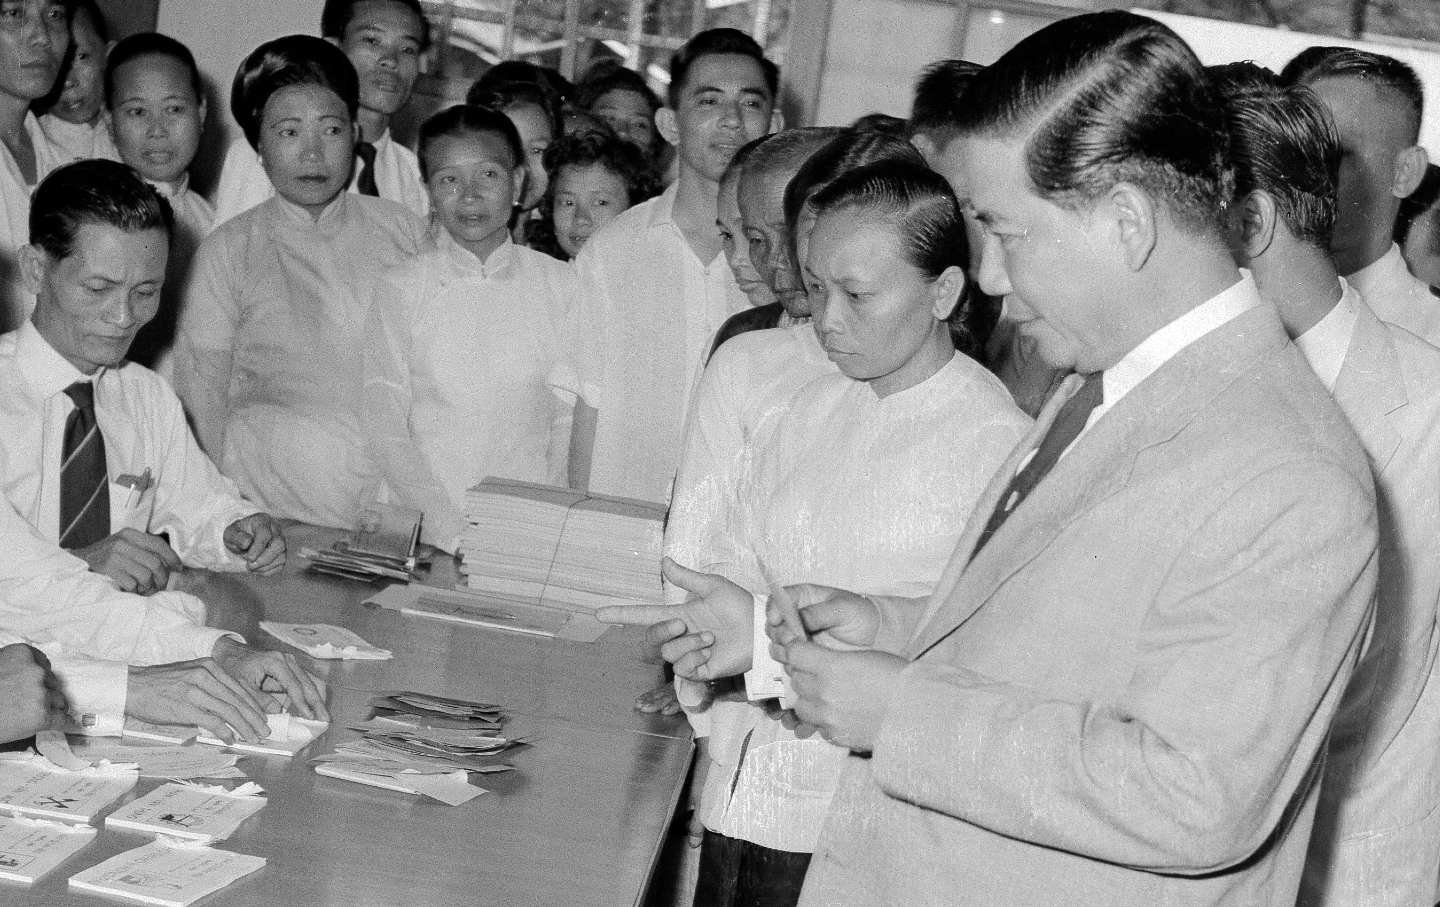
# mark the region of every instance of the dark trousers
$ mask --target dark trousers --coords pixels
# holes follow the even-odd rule
[[[753,843],[732,838],[706,830],[703,838],[694,903],[694,907],[793,907],[797,904],[811,855],[770,849]]]

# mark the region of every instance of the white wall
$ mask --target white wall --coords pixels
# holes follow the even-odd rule
[[[955,5],[924,0],[833,0],[825,61],[813,125],[843,125],[866,113],[879,112],[902,117],[908,115],[913,85],[921,70],[929,63],[952,56],[957,10]]]
[[[323,0],[161,0],[156,29],[179,40],[191,49],[206,80],[210,107],[205,139],[194,169],[196,183],[202,190],[210,187],[225,147],[241,134],[229,114],[229,88],[240,61],[259,44],[284,35],[300,33],[318,35]]]
[[[1353,47],[1391,56],[1412,66],[1420,77],[1427,101],[1421,129],[1421,144],[1425,145],[1432,161],[1440,161],[1440,52],[1367,41],[1356,41],[1324,35],[1277,29],[1137,9],[1133,11],[1162,21],[1188,42],[1206,65],[1249,60],[1277,71],[1302,50],[1313,45],[1333,45]]]

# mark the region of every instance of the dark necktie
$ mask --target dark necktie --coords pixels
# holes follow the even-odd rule
[[[75,407],[67,419],[62,444],[62,463],[60,473],[60,546],[67,549],[83,548],[107,537],[110,533],[108,480],[104,440],[96,422],[93,383],[78,380],[63,391],[74,403]]]
[[[357,178],[356,185],[361,195],[379,196],[375,175],[376,148],[372,143],[361,141],[356,144],[356,153],[360,159],[362,166]]]
[[[1096,372],[1087,376],[1079,389],[1061,408],[1049,430],[1038,447],[1034,456],[1016,474],[986,525],[971,554],[972,560],[1000,527],[1038,485],[1058,461],[1061,455],[1083,430],[1091,413],[1102,400],[1102,373]]]

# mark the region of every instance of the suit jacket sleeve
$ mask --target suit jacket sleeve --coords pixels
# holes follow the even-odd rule
[[[1369,624],[1375,576],[1376,531],[1373,498],[1349,473],[1311,463],[1277,466],[1240,487],[1187,539],[1154,592],[1135,643],[1132,672],[1114,701],[1071,701],[984,676],[938,657],[922,657],[903,669],[901,684],[875,743],[872,760],[873,777],[887,794],[1014,838],[1122,865],[1176,874],[1201,874],[1237,864],[1258,850],[1282,822],[1296,794],[1313,778],[1311,769]],[[1085,595],[1085,589],[1060,587],[1056,595]]]

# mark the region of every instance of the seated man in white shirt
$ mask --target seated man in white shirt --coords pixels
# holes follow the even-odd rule
[[[251,649],[237,634],[203,626],[206,606],[192,595],[167,591],[143,598],[117,591],[110,581],[87,570],[85,563],[42,537],[6,502],[0,503],[0,624],[0,643],[23,639],[43,650],[63,684],[72,721],[78,732],[97,735],[119,735],[125,716],[165,725],[198,726],[229,742],[239,735],[253,741],[268,734],[265,713],[280,710],[274,694],[287,694],[290,708],[303,717],[328,719],[320,684],[299,666],[293,655]]]
[[[165,201],[125,165],[92,159],[63,167],[39,186],[32,203],[30,243],[19,252],[24,279],[38,301],[32,320],[0,338],[0,385],[7,389],[0,402],[0,490],[19,513],[47,539],[71,550],[126,591],[149,593],[164,587],[171,573],[183,565],[271,573],[285,564],[285,544],[277,522],[243,499],[196,446],[175,393],[156,374],[123,359],[136,333],[156,312],[165,273],[172,219]]]
[[[409,208],[419,216],[427,217],[429,200],[415,153],[393,139],[390,129],[392,117],[408,104],[419,69],[419,60],[429,44],[428,24],[417,0],[326,0],[321,19],[321,36],[341,49],[357,71],[360,88],[360,107],[356,119],[361,131],[349,191],[391,199]],[[215,222],[217,226],[273,196],[275,191],[252,146],[241,136],[228,149],[215,192]],[[235,110],[236,121],[244,122],[245,116]],[[234,89],[232,98],[243,94]]]
[[[1424,98],[1418,77],[1409,66],[1391,57],[1346,47],[1307,47],[1288,63],[1280,75],[1283,81],[1308,85],[1327,107],[1337,127],[1344,152],[1339,175],[1336,222],[1330,249],[1339,271],[1383,321],[1399,325],[1435,345],[1440,343],[1440,302],[1425,283],[1411,274],[1392,235],[1402,201],[1417,189],[1425,174],[1428,156],[1418,141]]]

